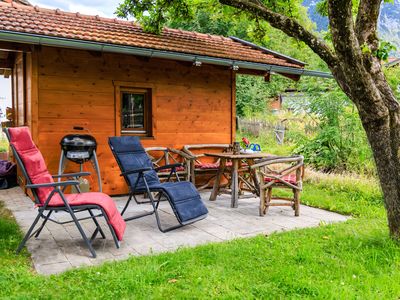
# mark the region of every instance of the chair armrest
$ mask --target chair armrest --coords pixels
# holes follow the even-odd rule
[[[126,171],[121,173],[120,176],[124,176],[136,173],[141,173],[152,170],[154,169],[150,167],[145,167],[147,168],[143,168],[128,170]]]
[[[51,187],[66,186],[75,185],[79,185],[79,181],[62,181],[60,182],[46,183],[32,184],[28,184],[27,183],[26,188],[32,189],[46,187]]]
[[[57,178],[70,177],[77,177],[88,176],[92,173],[88,172],[78,172],[76,173],[68,173],[62,174],[52,175],[53,178]]]
[[[184,165],[180,163],[176,163],[174,164],[170,164],[158,167],[153,170],[158,171],[166,169],[175,169],[176,167],[180,167]]]
[[[299,155],[295,155],[293,156],[272,156],[268,158],[261,159],[256,161],[256,164],[253,165],[249,168],[254,169],[273,164],[282,163],[289,163],[296,162],[301,165],[303,164],[303,160],[304,160],[303,156]]]
[[[171,152],[179,155],[186,159],[190,160],[191,159],[195,159],[195,156],[192,155],[176,149],[172,148],[168,148],[169,151]]]

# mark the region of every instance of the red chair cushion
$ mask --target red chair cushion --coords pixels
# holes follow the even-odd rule
[[[219,163],[200,163],[195,165],[195,169],[209,170],[218,169],[219,167]]]
[[[122,240],[126,226],[125,222],[118,211],[114,202],[111,197],[103,193],[95,192],[86,192],[88,193],[69,194],[65,194],[65,198],[71,207],[77,206],[88,205],[97,205],[103,209],[108,218],[108,222],[113,228],[117,236],[118,240]],[[64,206],[64,203],[58,193],[52,197],[50,202],[51,206]]]
[[[281,176],[282,180],[283,180],[290,183],[294,185],[297,185],[296,176],[295,174],[288,174],[290,175],[286,175],[282,177]],[[282,183],[282,182],[276,179],[269,177],[264,177],[264,181],[267,182],[275,181],[275,183]]]
[[[202,169],[211,170],[218,169],[220,164],[218,163],[200,163],[202,164],[197,164],[195,165],[195,169]],[[231,161],[227,161],[225,166],[229,168],[230,167],[232,167],[233,163]],[[246,163],[242,163],[242,166],[247,166],[247,164]]]
[[[29,178],[33,184],[46,183],[50,183],[54,182],[52,177],[48,171],[43,157],[38,148],[34,144],[28,127],[16,127],[14,128],[9,128],[8,130],[10,137],[10,142],[14,147],[22,161],[24,165]],[[36,190],[39,200],[43,205],[53,188],[38,188]]]
[[[185,168],[182,166],[178,167],[177,167],[174,169],[178,172],[181,171],[185,171]],[[163,169],[158,172],[162,173],[170,173],[171,171],[171,169]]]
[[[38,148],[34,144],[28,127],[16,127],[14,128],[9,128],[10,142],[13,146],[21,159],[29,178],[33,184],[46,183],[50,183],[55,182],[48,171],[43,157]],[[71,206],[88,205],[98,205],[104,210],[109,220],[110,225],[112,226],[119,240],[123,240],[122,239],[126,226],[125,222],[118,211],[114,202],[107,194],[91,192],[90,193],[74,194],[65,194],[66,199]],[[48,188],[40,188],[36,189],[37,194],[42,206],[43,205],[54,188],[50,187]],[[59,194],[55,194],[49,202],[49,206],[65,206]]]

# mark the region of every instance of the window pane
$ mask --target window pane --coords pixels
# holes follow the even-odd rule
[[[122,128],[127,129],[142,129],[145,127],[144,120],[144,114],[145,94],[123,93],[122,96]]]

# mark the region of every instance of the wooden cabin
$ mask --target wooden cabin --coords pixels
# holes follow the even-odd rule
[[[271,73],[278,73],[296,79],[302,74],[313,71],[304,70],[304,63],[272,51],[238,39],[170,29],[165,29],[161,35],[145,33],[139,26],[131,22],[103,18],[21,5],[12,3],[0,3],[0,71],[12,76],[13,112],[13,126],[29,125],[35,142],[41,150],[51,172],[57,173],[60,156],[60,140],[64,135],[75,132],[73,127],[79,126],[95,137],[98,143],[98,155],[104,192],[114,195],[126,193],[127,189],[106,140],[111,136],[130,135],[141,135],[145,147],[158,146],[181,148],[184,144],[207,143],[230,143],[235,140],[235,76],[239,73],[269,77]]]

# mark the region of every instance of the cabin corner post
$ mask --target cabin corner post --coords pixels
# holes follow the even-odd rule
[[[26,95],[27,99],[26,103],[27,119],[27,125],[30,127],[33,141],[37,144],[39,143],[38,136],[39,138],[39,107],[39,99],[38,82],[39,78],[38,65],[38,59],[37,49],[33,48],[32,52],[26,53],[26,73],[27,91]]]
[[[236,119],[237,121],[236,114],[236,71],[232,69],[231,72],[231,143],[235,142],[236,138]]]

